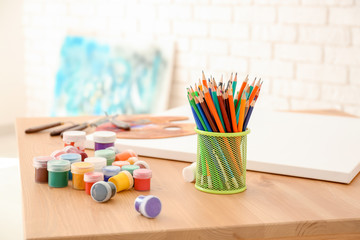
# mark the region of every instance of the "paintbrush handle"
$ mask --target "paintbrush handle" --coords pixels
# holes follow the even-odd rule
[[[54,127],[59,126],[63,124],[63,122],[53,122],[55,123],[46,124],[33,127],[29,128],[25,130],[25,133],[29,134],[30,133],[34,133],[47,129]]]
[[[50,136],[57,136],[61,134],[61,133],[65,131],[73,128],[79,125],[80,124],[77,124],[73,125],[64,127],[54,130],[51,132],[50,131]]]

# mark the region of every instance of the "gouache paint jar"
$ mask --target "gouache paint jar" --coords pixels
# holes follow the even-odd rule
[[[90,191],[92,199],[98,202],[103,203],[101,202],[106,202],[112,198],[116,193],[116,187],[114,183],[110,182],[99,181],[99,182],[94,183],[91,188]]]
[[[104,180],[104,176],[103,173],[99,172],[88,172],[84,174],[85,190],[86,193],[90,195],[91,194],[90,191],[92,186],[97,182],[102,181]]]
[[[133,186],[134,181],[132,175],[127,171],[121,171],[120,173],[110,178],[109,179],[108,181],[114,183],[118,192],[131,189]]]
[[[108,181],[109,178],[118,174],[120,171],[121,170],[120,167],[116,166],[107,166],[103,168],[104,180],[104,181]]]
[[[55,160],[55,158],[50,156],[38,156],[33,158],[33,166],[35,170],[35,182],[40,183],[47,183],[48,181],[48,174],[47,165],[48,161],[53,160]]]
[[[133,175],[134,170],[138,169],[141,167],[134,165],[126,165],[121,168],[122,171],[126,170],[126,171],[130,172],[131,175]]]
[[[192,164],[184,168],[182,172],[183,177],[186,182],[195,182],[196,178],[196,168],[197,164],[198,163],[194,162]]]
[[[85,161],[83,160],[86,159],[88,156],[85,152],[80,150],[77,148],[73,146],[68,146],[64,147],[62,151],[64,151],[66,153],[77,153],[81,155],[81,161]]]
[[[48,176],[48,186],[56,188],[60,188],[68,186],[68,178],[70,167],[70,162],[66,160],[49,160],[47,164]]]
[[[126,150],[120,153],[116,154],[116,158],[115,161],[125,161],[129,159],[131,157],[138,157],[136,153],[133,150],[129,149],[127,150]]]
[[[126,165],[130,165],[131,164],[127,161],[114,161],[112,164],[112,166],[119,166],[121,168]]]
[[[151,195],[145,196],[141,195],[137,197],[134,204],[135,206],[136,211],[140,213],[144,216],[148,218],[154,218],[158,216],[160,214],[162,206],[161,203],[160,199],[155,196]]]
[[[140,169],[150,169],[150,167],[147,162],[140,160],[136,162],[133,164],[140,167]]]
[[[150,190],[150,183],[152,175],[152,170],[146,169],[137,169],[133,171],[134,185],[134,189],[140,191],[146,191]]]
[[[127,161],[132,165],[136,162],[140,160],[136,157],[131,157],[127,160],[125,161]]]
[[[96,131],[93,135],[94,142],[95,146],[94,149],[95,151],[105,149],[110,147],[114,147],[114,143],[116,140],[116,133],[111,131]]]
[[[121,152],[114,146],[112,147],[110,147],[106,148],[106,149],[114,151],[116,155],[117,154]]]
[[[85,149],[86,133],[87,132],[81,131],[65,131],[63,134],[63,138],[64,146],[73,146],[83,151]]]
[[[83,190],[85,189],[84,174],[88,172],[93,172],[94,170],[94,164],[87,162],[76,162],[78,163],[73,163],[71,166],[71,171],[73,176],[72,179],[72,184],[73,188],[79,190]]]
[[[76,162],[81,162],[81,155],[76,153],[65,153],[67,154],[63,154],[60,156],[60,160],[66,160],[70,162],[70,166],[71,165]],[[70,170],[69,173],[69,180],[72,180],[72,174]]]
[[[107,162],[107,166],[111,166],[115,159],[115,152],[111,150],[103,149],[101,150],[99,150],[95,151],[95,157],[102,157],[106,158]]]
[[[50,156],[56,158],[54,159],[59,159],[61,155],[67,153],[65,151],[61,150],[54,150],[56,151],[52,152]]]
[[[101,172],[102,174],[102,170],[107,164],[107,162],[106,158],[102,157],[89,157],[85,159],[85,162],[89,162],[94,164],[94,171],[97,172]]]

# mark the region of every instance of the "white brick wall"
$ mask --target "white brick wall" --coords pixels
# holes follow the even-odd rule
[[[25,55],[28,108],[28,115],[45,115],[50,111],[51,105],[50,100],[62,42],[66,34],[78,34],[110,40],[114,42],[125,39],[162,40],[174,39],[175,52],[170,107],[186,104],[185,87],[198,80],[202,69],[218,78],[223,74],[227,79],[230,72],[238,72],[241,80],[248,74],[252,77],[262,77],[264,84],[259,107],[286,109],[308,109],[331,108],[342,110],[360,116],[360,10],[359,1],[349,0],[253,0],[242,1],[228,0],[81,0],[74,1],[66,0],[48,1],[44,0],[24,0],[23,9],[23,21],[25,41]]]

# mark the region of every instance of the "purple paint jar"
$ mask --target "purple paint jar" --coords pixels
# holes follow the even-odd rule
[[[105,149],[110,147],[114,147],[114,143],[116,139],[116,134],[115,132],[107,131],[96,131],[93,135],[94,142],[95,146],[95,151]]]
[[[134,203],[136,211],[140,213],[144,216],[148,218],[154,218],[158,216],[160,214],[161,210],[161,203],[160,199],[155,196],[151,195],[145,196],[141,195],[137,197]]]

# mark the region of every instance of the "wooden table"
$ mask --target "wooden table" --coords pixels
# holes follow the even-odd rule
[[[71,120],[75,122],[81,122],[88,118],[25,118],[17,120],[17,129],[22,189],[25,235],[27,239],[144,239],[267,239],[311,239],[360,239],[360,179],[358,175],[350,185],[247,171],[247,191],[233,195],[213,195],[196,190],[194,184],[185,182],[182,177],[182,170],[188,163],[159,159],[139,157],[149,163],[153,171],[151,191],[143,192],[132,190],[121,192],[108,202],[101,204],[94,201],[83,191],[72,190],[71,186],[59,189],[51,188],[46,184],[38,184],[34,182],[34,170],[32,166],[32,157],[40,155],[50,155],[54,150],[63,148],[62,140],[58,137],[50,137],[48,132],[24,135],[24,129],[36,125],[62,120]],[[160,197],[163,206],[162,211],[156,219],[147,219],[134,210],[134,201],[137,196],[150,194]],[[88,155],[93,157],[93,151],[89,150]]]

